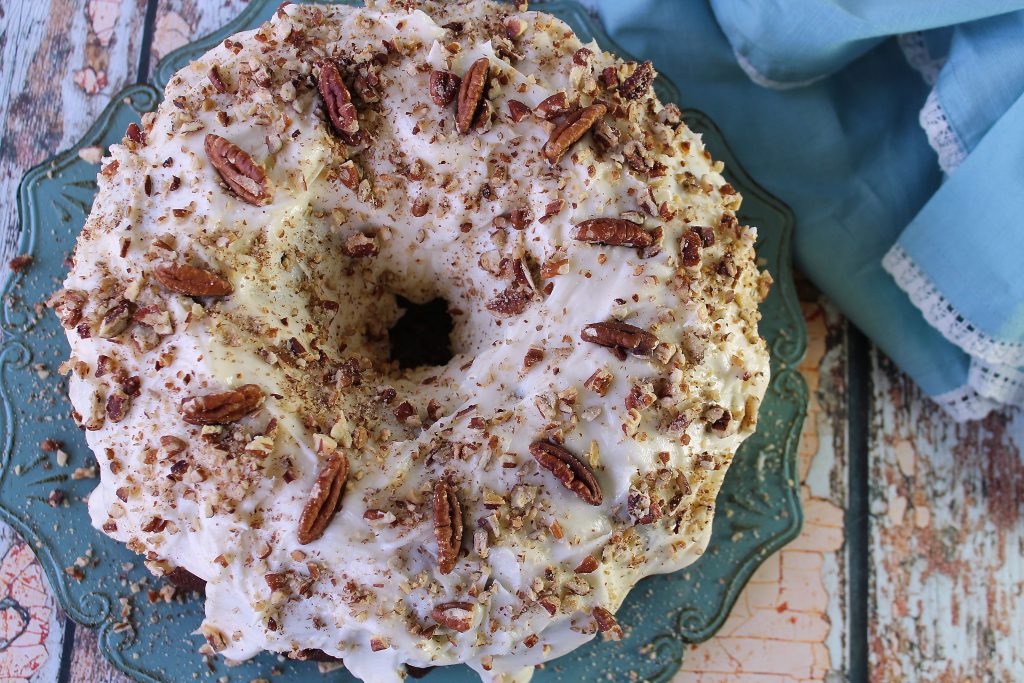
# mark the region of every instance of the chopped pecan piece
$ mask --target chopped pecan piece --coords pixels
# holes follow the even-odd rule
[[[574,570],[574,573],[579,574],[589,574],[596,570],[599,564],[596,558],[592,555],[588,555],[582,560]]]
[[[264,403],[264,392],[256,384],[245,384],[234,390],[189,397],[182,401],[181,410],[185,422],[197,425],[218,425],[234,423],[258,409]]]
[[[534,347],[530,347],[526,353],[523,362],[524,368],[530,368],[544,359],[545,355],[542,349]]]
[[[596,393],[601,396],[605,396],[609,389],[611,383],[614,377],[607,369],[599,368],[585,381],[584,386],[588,389]]]
[[[13,271],[17,273],[24,272],[32,263],[34,259],[33,255],[23,254],[13,257],[8,263],[8,267]]]
[[[698,267],[701,262],[702,236],[694,231],[688,231],[682,235],[681,246],[683,265],[688,268]]]
[[[131,399],[129,395],[122,391],[116,389],[108,395],[105,406],[105,411],[108,419],[112,422],[117,423],[124,419],[128,413],[131,403]]]
[[[339,507],[341,500],[341,494],[347,479],[349,467],[347,457],[341,453],[334,453],[319,473],[299,520],[298,537],[299,543],[305,545],[313,542],[320,538]]]
[[[509,317],[523,313],[533,298],[533,292],[523,288],[515,283],[500,292],[492,299],[485,304],[487,310],[500,317]]]
[[[458,93],[456,117],[456,129],[463,134],[467,134],[472,128],[483,101],[489,77],[490,63],[488,58],[482,57],[474,62],[466,73],[461,83]]]
[[[355,144],[358,140],[359,126],[356,109],[351,99],[351,95],[343,80],[337,64],[331,60],[326,60],[320,63],[320,74],[318,80],[318,88],[325,105],[331,125],[338,135],[348,144]]]
[[[607,110],[605,104],[593,104],[568,116],[563,123],[552,132],[542,151],[544,157],[552,164],[557,164],[569,148],[576,142],[599,120],[603,117]]]
[[[593,609],[593,615],[597,623],[598,629],[600,632],[608,634],[609,639],[614,640],[621,640],[624,636],[623,630],[615,618],[613,614],[603,607],[598,606]]]
[[[183,264],[160,264],[154,268],[153,273],[157,281],[166,288],[174,292],[190,296],[225,296],[232,293],[233,287],[227,280],[207,270]]]
[[[99,336],[106,339],[114,339],[126,330],[131,321],[136,306],[131,302],[123,299],[118,301],[107,310],[101,322],[98,332]]]
[[[474,607],[473,603],[465,601],[451,601],[436,605],[433,609],[431,615],[436,622],[461,633],[469,630],[472,623]]]
[[[597,506],[602,504],[603,496],[599,483],[594,475],[579,458],[561,446],[547,441],[538,441],[530,444],[530,452],[541,466],[551,472],[565,488],[573,492],[590,505]]]
[[[530,113],[530,108],[522,102],[511,98],[508,102],[509,115],[513,122],[518,123]]]
[[[572,107],[564,91],[561,91],[546,98],[537,105],[534,109],[534,113],[539,117],[549,121],[553,120],[569,112]]]
[[[342,249],[347,256],[354,258],[365,258],[377,255],[379,249],[375,237],[361,233],[355,233],[348,237],[345,244]]]
[[[205,591],[206,581],[198,577],[187,570],[178,566],[163,576],[175,586],[187,591],[201,592]]]
[[[126,137],[132,142],[139,144],[144,144],[145,139],[140,127],[135,123],[133,122],[128,125],[126,132]]]
[[[583,221],[573,227],[572,236],[575,240],[593,244],[635,247],[641,249],[643,255],[648,256],[653,255],[651,247],[656,245],[660,234],[660,230],[650,231],[644,230],[641,226],[629,220],[621,218],[596,218]]]
[[[636,67],[631,75],[624,80],[619,88],[619,92],[624,99],[631,100],[636,100],[646,95],[650,88],[655,76],[652,63],[648,60]]]
[[[249,154],[225,138],[214,134],[207,134],[204,146],[207,157],[229,188],[240,198],[247,203],[258,206],[266,203],[269,199],[267,178],[262,167],[255,162]]]
[[[453,570],[462,544],[463,529],[462,510],[456,491],[444,480],[439,480],[434,485],[433,508],[434,532],[438,547],[438,556],[440,574],[448,574]]]
[[[220,73],[217,65],[212,65],[208,72],[208,77],[215,90],[219,93],[225,93],[227,90],[227,86]]]
[[[430,75],[429,86],[429,93],[431,98],[434,103],[441,107],[446,106],[453,101],[460,88],[461,80],[458,76],[450,72],[441,70],[433,70]]]

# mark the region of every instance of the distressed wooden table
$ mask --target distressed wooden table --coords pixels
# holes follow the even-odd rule
[[[1024,621],[1024,465],[1019,448],[1024,439],[1024,417],[1015,411],[968,425],[954,425],[808,285],[801,284],[801,299],[810,334],[809,352],[802,368],[812,394],[800,452],[800,474],[806,522],[801,537],[764,563],[744,592],[719,635],[689,651],[675,683],[783,683],[791,681],[1007,681],[1024,679],[1024,653],[1019,634]],[[23,172],[46,157],[75,143],[119,88],[148,78],[150,67],[165,53],[228,22],[245,4],[235,0],[1,0],[0,17],[0,262],[7,263],[18,241],[15,192]],[[0,681],[48,681],[100,683],[126,680],[97,655],[94,634],[63,617],[29,548],[8,529],[0,527],[0,605],[12,600],[25,609],[0,611]]]

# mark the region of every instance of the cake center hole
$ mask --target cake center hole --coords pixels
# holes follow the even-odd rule
[[[453,327],[453,321],[448,311],[448,304],[443,298],[436,298],[422,304],[414,303],[401,296],[396,296],[398,306],[406,311],[389,331],[390,359],[397,362],[401,369],[410,369],[425,366],[441,366],[446,364],[454,357],[451,348],[450,337]]]

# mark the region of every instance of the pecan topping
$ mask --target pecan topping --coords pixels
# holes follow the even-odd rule
[[[24,254],[13,257],[8,263],[8,267],[13,271],[17,273],[23,272],[28,269],[31,265],[34,259],[33,255]]]
[[[463,134],[467,134],[473,126],[478,113],[481,108],[489,76],[490,64],[488,58],[482,57],[474,62],[466,73],[458,92],[456,119],[456,129]]]
[[[219,93],[225,93],[227,90],[227,86],[220,73],[217,65],[212,65],[209,70],[208,77],[215,90]]]
[[[116,303],[106,311],[100,325],[98,332],[99,336],[106,339],[114,339],[126,330],[131,321],[136,306],[132,302],[122,299]]]
[[[188,571],[180,567],[176,567],[168,573],[163,576],[175,586],[184,590],[189,591],[201,592],[205,590],[206,581],[200,578]]]
[[[531,111],[529,107],[521,101],[513,99],[508,100],[509,115],[513,122],[518,123]]]
[[[127,414],[130,407],[131,397],[121,390],[114,390],[108,395],[105,406],[107,418],[112,422],[116,423],[122,421]]]
[[[429,86],[429,93],[431,98],[434,103],[441,107],[446,106],[453,101],[460,89],[461,79],[451,72],[439,70],[433,70],[430,75]]]
[[[332,127],[347,144],[355,144],[359,128],[356,109],[351,100],[351,95],[344,83],[339,69],[336,63],[331,60],[326,60],[320,63],[320,73],[318,81],[318,87],[326,108]]]
[[[140,128],[136,123],[133,122],[128,125],[126,132],[126,137],[131,141],[138,144],[144,144],[144,136]]]
[[[208,134],[205,139],[205,151],[208,158],[226,184],[244,201],[257,206],[266,203],[269,199],[265,171],[253,160],[249,154],[223,137],[213,134]]]
[[[463,531],[462,508],[455,490],[444,480],[439,480],[434,485],[433,512],[435,537],[437,541],[439,566],[441,574],[448,574],[453,570],[461,547]]]
[[[569,112],[571,107],[565,92],[564,91],[553,94],[542,101],[534,108],[534,113],[538,116],[546,120],[550,121]]]
[[[589,555],[584,558],[574,570],[574,573],[579,574],[590,574],[598,568],[599,564],[596,558],[591,555]]]
[[[593,104],[570,115],[555,129],[541,151],[545,158],[552,164],[558,163],[567,150],[576,142],[599,120],[603,117],[607,110],[605,104]]]
[[[608,634],[609,639],[614,640],[621,640],[624,636],[623,630],[615,618],[613,614],[606,609],[598,606],[593,609],[593,614],[600,632]]]
[[[451,601],[436,605],[433,609],[431,614],[434,620],[440,624],[461,633],[468,631],[472,623],[474,606],[473,603],[464,601]]]
[[[654,72],[652,62],[646,61],[636,67],[631,75],[624,80],[619,89],[620,94],[624,99],[631,100],[635,100],[646,95],[652,84],[654,79]]]
[[[620,218],[596,218],[583,221],[573,227],[572,236],[576,240],[593,244],[602,244],[606,245],[636,247],[641,250],[641,255],[646,258],[655,255],[658,251],[657,244],[661,235],[660,228],[653,231],[646,231],[639,225],[629,220]]]
[[[327,462],[319,473],[299,520],[298,537],[299,543],[304,545],[315,541],[321,537],[340,505],[342,490],[347,480],[349,465],[345,454],[335,453]]]
[[[581,338],[586,341],[617,350],[621,354],[629,352],[637,356],[651,356],[659,341],[655,335],[641,328],[625,323],[613,321],[595,323],[585,326],[581,332]]]
[[[699,267],[701,260],[702,236],[696,232],[692,231],[688,231],[682,235],[681,249],[684,266],[690,268]]]
[[[188,265],[174,264],[162,264],[155,267],[153,273],[158,282],[171,291],[189,296],[225,296],[233,292],[233,287],[228,281],[209,271]]]
[[[182,400],[181,411],[185,422],[197,425],[217,425],[234,423],[258,409],[263,403],[265,397],[263,391],[255,384],[245,384],[234,390],[190,397]]]
[[[365,258],[377,255],[379,249],[374,236],[368,235],[361,233],[355,233],[348,237],[342,249],[345,254],[352,258]]]
[[[594,506],[601,505],[603,498],[600,486],[596,478],[580,459],[564,448],[551,442],[543,441],[537,441],[530,445],[530,452],[540,465],[554,474],[564,487],[575,493],[587,503]]]

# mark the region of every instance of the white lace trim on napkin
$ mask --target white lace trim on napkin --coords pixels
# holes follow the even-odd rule
[[[929,94],[919,114],[919,124],[925,131],[929,144],[937,153],[939,166],[946,175],[950,175],[959,165],[966,156],[966,151],[959,137],[953,129],[949,122],[938,98],[936,90],[933,89]]]
[[[1008,366],[991,364],[979,359],[972,359],[968,380],[968,384],[984,397],[1004,404],[1015,405],[1024,405],[1024,372],[1017,368]]]
[[[1015,367],[1024,365],[1024,343],[999,340],[979,330],[948,301],[929,278],[918,267],[900,245],[895,244],[882,260],[883,267],[894,279],[896,283],[908,296],[913,304],[920,309],[926,320],[949,340],[970,355],[990,364]]]
[[[978,394],[972,387],[966,386],[935,396],[931,397],[939,406],[957,422],[964,422],[981,419],[1000,406],[999,404]]]

